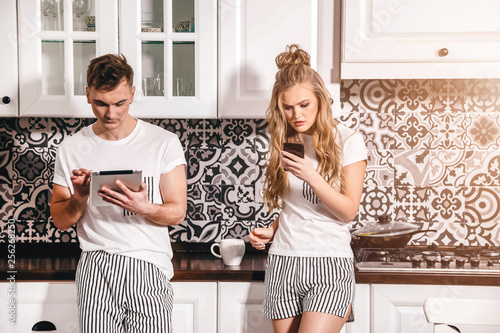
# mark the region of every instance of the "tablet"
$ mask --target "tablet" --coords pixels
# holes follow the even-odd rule
[[[142,170],[114,170],[110,171],[95,171],[91,172],[90,181],[90,196],[89,198],[91,206],[99,206],[114,205],[103,200],[103,199],[98,193],[101,187],[102,186],[106,186],[116,191],[121,192],[121,191],[115,182],[118,179],[133,191],[139,191],[141,186],[142,174]]]

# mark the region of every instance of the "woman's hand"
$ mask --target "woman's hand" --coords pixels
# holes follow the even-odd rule
[[[318,175],[317,171],[316,171],[308,157],[301,158],[289,152],[283,151],[281,159],[281,165],[289,172],[298,178],[308,183],[313,179],[313,177]]]
[[[253,229],[251,233],[249,234],[249,238],[251,245],[255,248],[259,250],[264,250],[265,248],[265,244],[269,243],[273,238],[274,236],[274,231],[273,227],[269,227],[267,228],[259,228]]]

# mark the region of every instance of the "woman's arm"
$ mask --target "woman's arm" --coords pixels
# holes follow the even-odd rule
[[[343,222],[348,223],[354,219],[358,211],[362,193],[366,166],[366,159],[343,167],[341,172],[345,183],[341,192],[337,191],[318,174],[318,173],[307,182],[316,195],[332,214],[333,214]]]
[[[266,228],[257,228],[253,229],[249,235],[249,239],[252,246],[257,249],[262,250],[264,249],[266,244],[272,241],[277,230],[279,226],[279,215],[274,222],[270,226]]]
[[[342,177],[346,180],[341,192],[339,192],[335,189],[316,171],[307,157],[303,159],[297,157],[287,152],[283,152],[282,165],[290,172],[300,179],[307,182],[316,195],[332,214],[345,223],[351,222],[355,217],[358,210],[361,198],[366,167],[366,160],[361,161],[342,167]]]

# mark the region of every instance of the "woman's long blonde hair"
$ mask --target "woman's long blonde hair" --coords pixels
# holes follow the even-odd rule
[[[319,74],[310,67],[310,55],[299,46],[294,44],[287,47],[285,52],[279,54],[276,58],[276,63],[279,70],[276,74],[270,103],[266,113],[266,119],[269,125],[270,137],[270,157],[266,172],[264,190],[264,198],[270,210],[281,207],[281,201],[289,192],[290,186],[287,174],[281,166],[281,154],[284,142],[293,142],[300,141],[298,134],[288,123],[282,105],[282,93],[298,84],[309,83],[318,101],[318,114],[314,125],[313,142],[318,161],[317,171],[332,186],[337,185],[341,187],[343,182],[340,174],[342,151],[336,142],[338,122],[333,118],[331,106],[333,101]]]

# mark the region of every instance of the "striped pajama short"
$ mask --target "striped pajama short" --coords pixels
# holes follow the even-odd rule
[[[266,268],[265,279],[266,294],[263,311],[264,317],[272,319],[282,319],[296,316],[308,311],[321,312],[336,315],[343,318],[347,314],[349,307],[353,302],[355,285],[353,260],[349,258],[331,257],[297,257],[274,255],[269,255]],[[354,321],[353,310],[347,322]]]
[[[172,333],[172,328],[173,290],[166,276],[158,267],[148,262],[125,256],[112,254],[102,251],[91,251],[82,253],[76,272],[77,300],[80,323],[80,332],[87,333],[108,333],[139,332]]]

